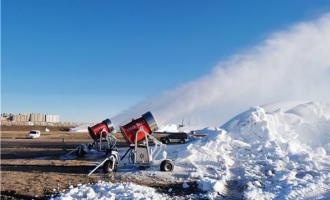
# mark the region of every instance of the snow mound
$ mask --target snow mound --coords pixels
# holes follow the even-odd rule
[[[317,103],[312,102],[298,105],[284,111],[280,109],[269,113],[261,107],[254,107],[230,120],[219,129],[208,129],[200,130],[207,133],[208,137],[181,148],[177,163],[191,169],[190,176],[198,179],[202,190],[209,191],[214,194],[219,193],[226,196],[254,199],[277,199],[330,198],[330,105],[325,103]]]
[[[90,200],[91,199],[101,199],[105,200],[106,199],[113,200],[118,199],[129,200],[133,199],[154,200],[168,199],[168,196],[157,193],[155,189],[150,187],[142,186],[131,183],[119,183],[101,182],[101,181],[97,183],[90,185],[81,185],[77,187],[73,188],[73,187],[68,191],[55,198],[55,200],[61,200],[86,199]]]
[[[324,148],[328,148],[328,144],[330,144],[330,104],[326,103],[308,102],[310,103],[299,104],[284,112],[283,109],[279,109],[273,112],[266,112],[264,108],[258,107],[250,108],[249,110],[237,116],[222,126],[222,128],[231,133],[236,138],[249,143],[259,142],[259,140],[268,141],[275,141],[284,143],[288,143],[292,147],[298,142],[300,146],[308,145],[314,148],[319,147]]]

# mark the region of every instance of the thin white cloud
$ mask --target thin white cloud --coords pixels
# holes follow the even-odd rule
[[[118,122],[122,122],[133,117],[137,117],[150,109],[161,123],[178,122],[183,118],[191,120],[194,125],[211,126],[218,125],[239,112],[251,106],[280,101],[295,100],[307,100],[330,101],[330,12],[316,20],[297,24],[286,30],[279,32],[273,34],[260,44],[255,47],[233,56],[227,60],[221,62],[208,74],[199,79],[182,85],[172,90],[165,92],[161,95],[147,100],[139,104],[116,116],[114,120]]]

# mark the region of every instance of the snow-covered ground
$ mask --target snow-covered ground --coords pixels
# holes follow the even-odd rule
[[[240,114],[218,128],[207,128],[196,131],[207,135],[207,137],[186,144],[168,146],[167,151],[168,157],[175,160],[175,172],[165,174],[183,182],[183,189],[190,187],[186,182],[193,180],[197,181],[199,189],[207,192],[206,196],[210,199],[220,199],[224,197],[254,199],[330,199],[330,104],[313,102],[305,103],[293,103],[289,104],[282,103],[260,107],[254,107]],[[57,197],[61,199],[79,198],[94,199],[163,199],[170,198],[165,194],[160,194],[155,189],[130,183],[117,184],[101,182],[94,185],[83,185],[69,190]],[[150,168],[146,173],[159,173],[156,168]],[[177,178],[184,173],[186,178]],[[200,194],[189,196],[198,198]],[[172,132],[174,126],[168,126]],[[138,173],[143,178],[143,173]]]
[[[71,189],[67,192],[62,194],[55,199],[75,200],[73,199],[101,199],[99,200],[106,199],[112,200],[119,199],[127,200],[136,199],[165,199],[169,197],[164,194],[157,193],[155,189],[131,183],[115,183],[103,182],[99,182],[91,185],[80,185],[75,188],[71,187]]]

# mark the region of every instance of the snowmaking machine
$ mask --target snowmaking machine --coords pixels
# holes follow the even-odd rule
[[[160,171],[171,171],[174,169],[174,165],[172,161],[163,157],[162,159],[158,159],[159,154],[165,149],[166,145],[165,145],[152,136],[152,133],[158,129],[156,121],[151,112],[147,112],[137,119],[135,119],[123,126],[120,126],[120,130],[129,146],[129,147],[122,157],[120,156],[116,144],[117,139],[113,135],[115,129],[114,128],[110,120],[105,120],[100,123],[88,128],[90,136],[95,140],[95,145],[99,145],[106,144],[106,158],[95,167],[89,174],[90,175],[102,166],[105,173],[113,172],[121,165],[132,165],[137,166],[140,168],[145,168],[150,166],[155,163],[156,160],[160,160]],[[128,155],[128,162],[123,162],[123,159]]]
[[[89,135],[93,140],[93,142],[88,144],[81,144],[75,149],[68,153],[67,155],[71,155],[74,151],[78,157],[82,157],[87,153],[93,149],[99,152],[105,152],[110,149],[114,146],[116,145],[117,140],[113,134],[112,134],[115,130],[114,126],[111,121],[110,119],[105,119],[104,121],[88,128],[88,131]]]

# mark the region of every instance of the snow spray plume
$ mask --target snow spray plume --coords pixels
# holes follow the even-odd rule
[[[251,106],[258,105],[280,101],[297,100],[305,100],[330,101],[330,12],[316,20],[297,24],[287,30],[279,32],[273,34],[260,44],[254,47],[231,57],[215,66],[211,72],[197,80],[182,85],[170,91],[165,92],[160,96],[145,101],[116,116],[114,120],[120,123],[133,117],[137,117],[148,110],[152,111],[160,123],[176,123],[180,122],[182,118],[190,119],[193,124],[201,126],[213,126],[218,125],[242,110],[244,110]]]

